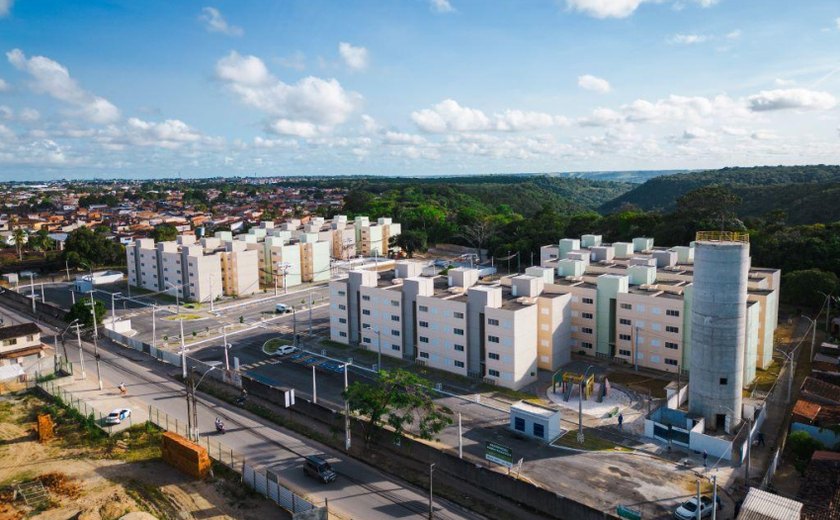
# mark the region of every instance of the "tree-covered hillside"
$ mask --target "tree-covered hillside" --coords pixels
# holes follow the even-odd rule
[[[787,222],[794,224],[803,224],[821,222],[829,222],[840,219],[840,206],[830,203],[840,192],[840,166],[814,165],[810,166],[787,166],[740,168],[725,168],[720,170],[679,174],[654,178],[606,203],[599,208],[602,213],[611,213],[626,205],[632,205],[645,210],[673,210],[677,199],[684,194],[701,187],[714,185],[727,187],[742,199],[737,211],[740,217],[756,217],[781,209],[787,213]]]

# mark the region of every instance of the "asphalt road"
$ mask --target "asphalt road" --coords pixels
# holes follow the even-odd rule
[[[360,519],[426,518],[428,514],[428,498],[426,491],[398,481],[354,459],[347,458],[341,453],[297,434],[282,429],[242,410],[210,398],[199,396],[199,434],[216,436],[213,424],[215,417],[221,416],[225,421],[228,431],[220,440],[254,464],[268,468],[278,475],[279,481],[302,495],[313,497],[321,502],[328,498],[330,509],[347,518]],[[178,369],[162,365],[139,353],[100,340],[101,369],[105,394],[114,396],[118,382],[126,382],[129,394],[126,400],[138,416],[151,405],[184,422],[186,415],[182,385],[171,379],[170,374]],[[304,476],[301,464],[302,456],[321,453],[332,463],[341,477],[326,486]],[[443,500],[435,499],[436,518],[455,518],[478,519],[482,516]],[[93,345],[84,343],[88,380],[95,378],[96,372],[92,365]],[[3,313],[8,319],[27,320],[4,308]],[[71,362],[78,363],[78,348],[68,350]],[[43,328],[47,335],[55,334],[55,330]]]

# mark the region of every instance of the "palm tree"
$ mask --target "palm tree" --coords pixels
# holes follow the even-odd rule
[[[17,218],[15,218],[15,228],[13,231],[13,238],[18,254],[19,258],[22,262],[22,255],[24,239],[26,238],[26,234],[24,230],[19,226]]]

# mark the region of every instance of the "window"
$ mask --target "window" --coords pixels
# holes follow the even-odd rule
[[[424,343],[429,343],[429,341],[428,337],[420,336],[419,338],[419,342]]]
[[[621,325],[631,325],[631,320],[622,318],[622,319],[618,320]]]
[[[395,344],[392,344],[391,346],[392,350],[398,351],[400,350],[400,346]]]
[[[488,336],[488,342],[495,343],[500,343],[500,338],[497,336]]]
[[[666,326],[665,328],[666,332],[675,333],[679,333],[679,327],[671,326]]]
[[[421,305],[418,307],[420,312],[428,312],[428,306],[422,305]]]
[[[455,344],[454,346],[454,350],[459,352],[463,352],[464,351],[464,347],[463,345]]]
[[[419,357],[424,359],[428,359],[429,357],[429,356],[428,352],[419,351]]]
[[[676,366],[678,365],[678,361],[674,359],[666,358],[665,360],[665,364],[667,365]]]
[[[391,317],[391,321],[399,322],[400,321],[400,317],[397,315],[392,315]]]
[[[27,337],[27,341],[29,342],[34,341],[34,335],[28,335]]]
[[[621,303],[620,306],[621,309],[630,310],[632,310],[632,304],[626,303]]]
[[[488,352],[488,358],[492,360],[498,360],[500,359],[500,355],[498,353],[494,353],[490,352],[489,354]]]
[[[339,334],[340,337],[347,337],[347,333],[343,331],[340,331]]]
[[[362,301],[370,301],[370,299],[371,299],[369,295],[363,295],[362,297]]]
[[[463,319],[464,317],[464,313],[460,312],[454,312],[454,318],[459,319]]]
[[[399,337],[400,335],[400,331],[398,330],[391,330],[391,335],[395,337]]]
[[[338,296],[345,296],[347,292],[340,290],[338,291],[337,292]]]
[[[583,297],[585,298],[582,298],[582,303],[587,304],[593,304],[595,299]]]
[[[364,344],[365,343],[366,343],[370,344],[371,342],[371,338],[365,337],[363,339]]]
[[[459,328],[454,328],[453,331],[454,334],[457,335],[463,336],[464,334],[464,330]]]
[[[728,379],[726,378],[720,378],[719,382],[721,386],[722,385],[727,385],[728,383]]]
[[[13,345],[17,344],[17,338],[11,338],[13,339],[3,340],[2,345],[5,346]]]
[[[461,361],[455,360],[454,362],[454,366],[458,368],[464,368],[465,364]]]
[[[371,314],[370,310],[366,309],[363,309],[362,312],[363,315],[367,315],[369,316]]]
[[[427,328],[429,327],[429,323],[426,321],[419,321],[419,326],[423,328]]]
[[[680,311],[678,310],[667,309],[666,311],[666,315],[669,316],[679,317],[680,315]]]
[[[622,349],[623,350],[619,350],[619,354],[623,356],[631,356],[631,351]]]
[[[544,438],[544,424],[534,423],[533,426],[533,434],[535,437]]]
[[[665,342],[665,348],[675,350],[679,348],[678,344],[677,344],[673,342]]]
[[[489,318],[488,321],[488,325],[498,326],[499,324],[499,320],[497,319]]]
[[[584,348],[588,349],[592,349],[593,348],[593,344],[590,342],[582,342],[581,345]]]
[[[630,341],[632,339],[630,334],[620,334],[619,337],[620,340]]]
[[[342,304],[339,304],[338,306],[339,310],[346,310],[346,305]]]
[[[515,417],[514,420],[514,428],[515,430],[524,432],[525,430],[525,422],[523,418],[519,417]]]
[[[593,329],[591,328],[584,327],[581,329],[582,333],[588,334],[592,334],[593,333]]]
[[[583,314],[582,312],[582,317],[585,319],[593,319],[593,314],[591,313],[584,312]]]
[[[488,370],[488,375],[494,377],[498,377],[500,376],[500,372],[497,370],[492,369]]]
[[[661,309],[658,307],[652,307],[651,312],[655,315],[660,315],[661,313]]]
[[[346,318],[339,318],[339,323],[344,324],[348,323],[347,322]]]
[[[391,303],[391,305],[395,307],[399,307],[400,303],[398,300],[392,300]]]

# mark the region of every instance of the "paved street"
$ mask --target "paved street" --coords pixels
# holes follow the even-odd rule
[[[212,422],[216,416],[223,417],[229,430],[221,440],[255,464],[269,468],[279,475],[280,481],[302,495],[312,497],[321,502],[328,498],[330,507],[345,518],[366,519],[425,518],[428,510],[426,492],[390,478],[374,469],[316,442],[268,423],[248,413],[211,398],[199,396],[199,422],[201,435],[216,436]],[[84,343],[88,381],[79,384],[78,390],[84,393],[85,398],[106,408],[113,406],[114,401],[130,403],[137,419],[141,419],[150,405],[184,421],[186,416],[182,385],[171,379],[168,374],[178,370],[153,362],[148,356],[100,341],[102,375],[105,389],[101,392],[92,384],[97,374],[92,359],[92,345]],[[341,477],[330,485],[322,485],[304,476],[301,470],[301,456],[324,453],[335,466]],[[436,500],[436,515],[441,518],[481,518],[475,514],[443,500]],[[119,398],[116,385],[125,381],[129,392],[128,398]],[[78,348],[67,348],[71,362],[78,363]],[[20,320],[24,319],[4,309],[3,314]],[[55,331],[44,329],[51,336]]]

